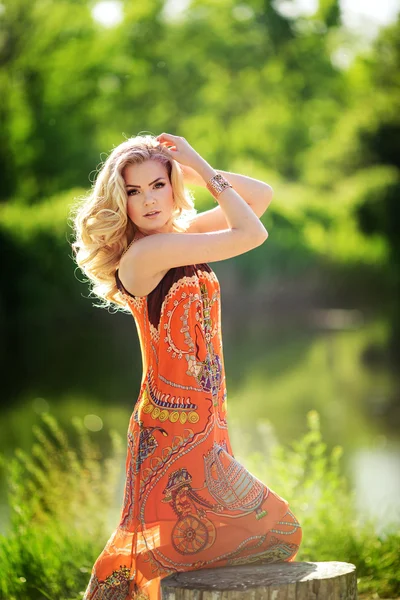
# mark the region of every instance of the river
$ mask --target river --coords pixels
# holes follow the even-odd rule
[[[234,322],[222,321],[230,436],[235,457],[245,462],[250,452],[264,452],[275,440],[288,445],[307,431],[306,414],[313,409],[319,413],[322,436],[329,450],[338,444],[343,447],[342,468],[355,492],[358,508],[376,519],[378,531],[390,522],[400,523],[400,486],[399,377],[386,359],[386,349],[391,324],[382,316],[367,319],[359,310],[310,311],[306,319],[272,318],[268,320],[236,318]],[[61,335],[45,335],[35,354],[33,342],[27,351],[30,366],[15,384],[16,396],[3,411],[0,426],[1,452],[11,457],[17,446],[29,451],[34,440],[32,425],[40,421],[40,411],[49,410],[67,430],[73,416],[78,415],[104,450],[107,446],[109,427],[115,428],[125,441],[128,422],[139,389],[141,373],[140,351],[133,320],[129,315],[112,315],[100,310],[105,327],[100,330],[89,325],[77,331],[66,331]],[[6,532],[8,518],[4,476],[0,482],[0,531]],[[123,479],[118,494],[122,497]]]

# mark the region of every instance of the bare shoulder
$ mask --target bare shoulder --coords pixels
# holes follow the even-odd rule
[[[122,258],[120,264],[121,282],[126,282],[128,291],[135,289],[153,289],[169,269],[176,267],[197,264],[221,261],[244,253],[262,244],[268,237],[266,230],[260,232],[258,236],[251,236],[238,229],[224,229],[210,232],[158,233],[142,238],[132,245]]]
[[[141,297],[146,296],[153,291],[161,280],[170,269],[170,267],[154,272],[147,268],[143,256],[143,252],[134,253],[131,247],[127,253],[123,255],[120,261],[118,269],[118,273],[121,283],[128,292],[137,297]],[[135,248],[142,244],[144,237],[134,243]]]
[[[126,254],[121,259],[118,269],[118,275],[121,282],[126,291],[137,297],[144,297],[151,293],[157,286],[169,269],[164,270],[153,274],[148,274],[141,264],[138,262],[133,263],[132,258],[126,261]],[[141,242],[138,241],[134,244],[136,245]]]

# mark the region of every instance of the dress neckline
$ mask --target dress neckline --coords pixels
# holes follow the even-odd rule
[[[146,298],[155,292],[169,273],[178,269],[183,269],[193,267],[197,271],[198,267],[206,266],[208,271],[209,272],[213,272],[211,268],[208,263],[196,263],[194,264],[175,267],[171,267],[164,275],[160,280],[152,291],[147,294],[143,296],[134,295],[127,290],[122,283],[119,276],[119,268],[116,269],[115,273],[115,277],[118,289],[131,298],[135,299],[139,299]]]

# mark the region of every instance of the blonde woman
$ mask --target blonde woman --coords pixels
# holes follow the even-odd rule
[[[128,139],[112,151],[99,172],[91,194],[79,207],[74,218],[76,237],[74,245],[77,263],[93,283],[93,293],[106,302],[126,307],[135,320],[142,350],[143,373],[139,395],[129,423],[124,498],[119,523],[93,567],[84,600],[147,598],[151,600],[161,600],[160,580],[175,572],[256,562],[293,561],[299,548],[303,532],[287,501],[250,473],[234,457],[228,433],[227,400],[221,331],[220,284],[209,263],[225,260],[249,251],[265,242],[268,234],[260,219],[271,199],[272,190],[266,183],[244,176],[216,170],[182,137],[164,133],[155,138],[149,135]],[[191,194],[184,186],[185,181],[206,186],[218,204],[214,209],[197,214]]]

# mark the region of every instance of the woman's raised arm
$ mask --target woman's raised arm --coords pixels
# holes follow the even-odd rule
[[[174,267],[220,261],[242,254],[262,244],[268,238],[268,232],[252,209],[232,187],[227,187],[218,195],[218,202],[225,215],[229,227],[221,231],[202,233],[159,233],[147,236],[132,245],[121,260],[120,269],[127,283],[134,287],[133,282],[142,277],[151,278],[159,273]],[[218,172],[191,147],[184,138],[167,134],[163,134],[157,139],[166,146],[172,144],[176,149],[168,149],[170,156],[182,164],[193,167],[207,183]]]

